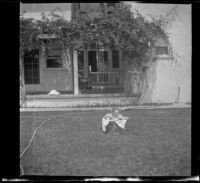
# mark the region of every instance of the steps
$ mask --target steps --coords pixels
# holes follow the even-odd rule
[[[72,95],[61,95],[51,96],[43,95],[27,96],[26,105],[23,107],[34,108],[42,108],[49,107],[47,108],[62,107],[95,107],[114,106],[121,106],[128,105],[129,101],[125,98],[123,94],[85,94],[81,95],[76,95],[78,96]]]

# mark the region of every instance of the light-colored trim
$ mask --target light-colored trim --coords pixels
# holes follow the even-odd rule
[[[74,94],[77,95],[79,94],[78,77],[78,56],[77,58],[78,54],[77,56],[77,51],[74,51],[73,54],[73,65],[74,73],[73,71],[74,77],[73,76],[74,86]]]
[[[37,39],[56,39],[57,37],[57,35],[55,34],[41,34],[37,36]]]
[[[60,70],[68,70],[64,68],[44,68],[44,71],[48,71],[55,70],[59,71]]]

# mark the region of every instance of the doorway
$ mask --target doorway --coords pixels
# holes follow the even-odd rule
[[[96,51],[88,51],[88,61],[90,72],[97,72],[97,60]]]

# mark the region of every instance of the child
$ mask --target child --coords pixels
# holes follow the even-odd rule
[[[126,123],[129,118],[130,117],[126,117],[122,116],[119,112],[119,109],[115,107],[113,108],[112,109],[112,113],[109,113],[104,116],[102,120],[102,129],[104,133],[108,133],[110,132],[112,128],[114,123],[116,123],[119,130],[121,131],[123,129],[124,131]]]

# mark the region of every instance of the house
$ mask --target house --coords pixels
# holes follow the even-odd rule
[[[81,94],[80,90],[87,89],[83,80],[81,77],[81,75],[85,77],[90,77],[90,89],[99,89],[112,88],[119,89],[123,90],[122,64],[121,51],[119,50],[112,50],[104,48],[105,49],[100,50],[100,58],[97,64],[96,54],[97,54],[96,50],[91,49],[85,50],[79,50],[78,52],[74,52],[73,59],[69,61],[72,68],[71,72],[67,70],[64,66],[64,62],[62,52],[55,47],[55,49],[50,51],[45,47],[45,41],[51,38],[47,35],[41,35],[38,37],[41,41],[41,47],[36,50],[32,50],[30,53],[26,52],[24,56],[24,70],[25,84],[27,93],[32,92],[48,92],[55,88],[57,91],[66,92],[71,92],[75,94]],[[120,5],[120,3],[72,3],[71,8],[71,15],[73,19],[78,12],[82,14],[87,13],[93,16],[95,16],[102,12],[102,5],[105,6],[106,11],[111,12],[116,5]]]
[[[129,60],[128,58],[122,56],[122,51],[117,49],[113,50],[106,48],[100,49],[100,58],[98,62],[96,58],[97,51],[92,49],[73,51],[73,59],[68,62],[71,68],[70,72],[65,66],[65,58],[63,56],[62,51],[56,48],[50,51],[45,47],[45,41],[51,38],[47,35],[42,35],[38,38],[41,40],[41,47],[36,50],[25,53],[24,58],[24,69],[25,85],[27,93],[40,92],[48,92],[54,89],[61,92],[68,93],[74,93],[75,95],[79,95],[85,91],[105,91],[110,90],[123,92],[125,88],[125,82],[127,79],[127,72],[129,68],[128,64]],[[171,80],[170,76],[172,71],[165,71],[171,69],[170,64],[173,59],[168,40],[158,37],[155,48],[153,49],[153,53],[155,60],[150,63],[148,73],[148,86],[140,102],[142,103],[163,102],[167,103],[175,100],[180,93],[180,87],[177,85],[173,86],[175,91],[174,96],[169,100],[164,96],[163,98],[162,93],[171,93],[166,87],[170,86],[169,80]],[[71,3],[71,18],[75,18],[78,12],[83,15],[88,14],[91,16],[97,16],[103,9],[109,14],[115,6],[121,6],[123,3]],[[159,80],[159,79],[161,72],[165,75],[165,80]],[[168,63],[168,66],[161,66],[164,64]]]

